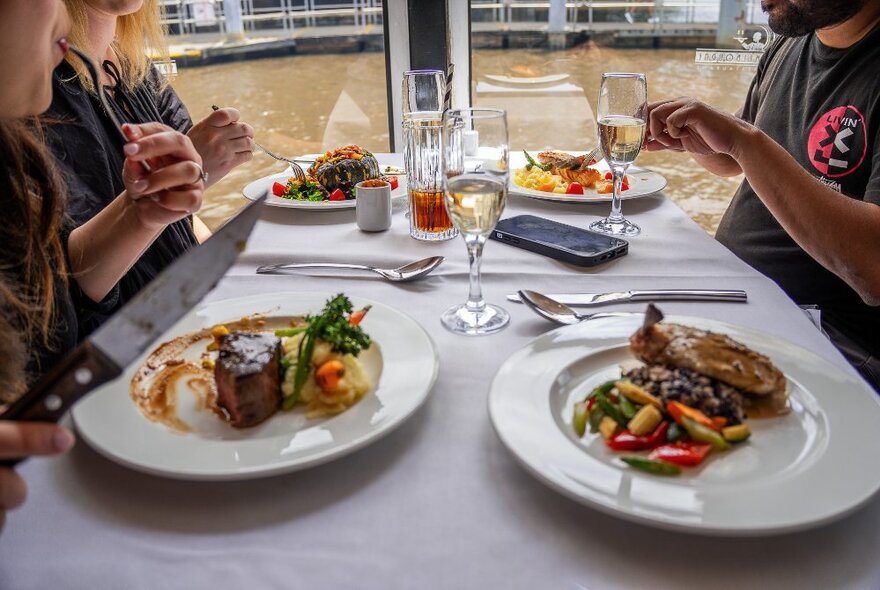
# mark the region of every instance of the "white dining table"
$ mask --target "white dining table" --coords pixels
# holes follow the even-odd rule
[[[207,299],[211,301],[270,292],[341,292],[383,302],[416,319],[431,336],[439,352],[439,376],[425,405],[394,432],[357,452],[324,465],[280,476],[237,482],[184,482],[144,474],[108,461],[81,441],[66,457],[29,460],[19,468],[31,488],[27,505],[10,514],[0,540],[0,588],[9,590],[86,589],[494,588],[632,589],[637,588],[880,588],[880,503],[875,499],[851,516],[816,529],[774,537],[746,539],[708,537],[660,530],[606,515],[561,496],[530,476],[500,442],[489,421],[486,398],[495,372],[510,355],[554,326],[504,296],[523,288],[552,292],[666,288],[745,289],[748,303],[664,302],[664,312],[724,320],[784,337],[852,372],[843,358],[811,321],[774,283],[742,263],[661,194],[625,202],[623,211],[643,228],[642,236],[630,239],[629,255],[594,269],[579,268],[497,242],[486,244],[482,282],[487,300],[502,304],[512,315],[508,328],[488,337],[464,337],[447,332],[438,321],[441,313],[467,295],[468,266],[462,239],[430,244],[411,239],[402,209],[397,206],[390,231],[368,234],[357,230],[354,211],[320,212],[266,208],[241,258]],[[428,279],[396,285],[359,272],[273,276],[255,275],[258,264],[322,260],[394,265],[430,255],[443,255],[447,259]],[[546,202],[510,195],[504,217],[527,212],[582,227],[608,211],[608,204],[584,205]],[[642,304],[620,304],[599,309],[642,310]]]

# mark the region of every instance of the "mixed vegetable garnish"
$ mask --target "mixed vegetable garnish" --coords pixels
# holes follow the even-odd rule
[[[622,452],[651,451],[648,455],[626,455],[620,459],[632,468],[660,475],[678,475],[682,468],[699,465],[711,452],[728,450],[732,445],[746,440],[750,435],[750,429],[746,423],[727,426],[727,418],[718,416],[710,417],[699,410],[675,401],[664,404],[662,400],[624,378],[606,382],[592,390],[582,401],[574,403],[573,426],[578,437],[583,437],[587,431],[600,434],[610,449]]]
[[[355,311],[351,302],[345,295],[339,294],[327,301],[321,314],[306,316],[306,326],[289,328],[275,331],[277,337],[291,337],[304,332],[304,336],[300,342],[296,362],[293,394],[282,399],[282,409],[290,409],[295,405],[309,374],[312,356],[317,339],[328,343],[333,351],[340,354],[351,354],[356,356],[363,350],[369,347],[371,342],[370,338],[359,325],[370,308],[368,306]],[[320,385],[325,381],[339,378],[341,366],[337,361],[329,361],[316,369],[316,380]],[[290,366],[283,358],[282,368],[285,372]]]

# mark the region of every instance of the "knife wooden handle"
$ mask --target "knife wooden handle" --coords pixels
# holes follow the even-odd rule
[[[57,422],[74,403],[96,387],[113,379],[121,373],[121,369],[87,340],[65,358],[51,371],[45,375],[25,394],[0,414],[0,420]],[[0,466],[13,466],[24,459],[9,459],[0,461]]]

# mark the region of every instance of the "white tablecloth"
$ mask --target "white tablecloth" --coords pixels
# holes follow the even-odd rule
[[[0,541],[0,589],[71,589],[398,588],[880,588],[880,502],[876,501],[843,521],[812,531],[768,539],[738,540],[699,537],[661,531],[615,519],[575,503],[544,487],[519,467],[494,434],[486,411],[488,386],[496,370],[511,353],[551,327],[518,304],[504,303],[512,316],[511,325],[498,335],[470,339],[445,332],[438,320],[441,311],[467,296],[467,262],[461,239],[432,245],[409,239],[403,212],[396,213],[390,232],[364,235],[354,225],[354,212],[306,213],[290,210],[267,210],[242,258],[209,298],[213,300],[272,291],[339,291],[379,300],[414,316],[434,338],[440,354],[440,376],[426,405],[394,433],[357,453],[325,465],[289,475],[238,483],[188,483],[140,474],[107,461],[81,443],[67,457],[26,462],[21,469],[32,490],[26,507],[11,514]],[[631,240],[630,255],[598,269],[584,270],[491,241],[486,248],[484,290],[488,300],[501,303],[504,295],[520,288],[563,291],[639,288],[743,288],[749,293],[748,304],[664,303],[664,311],[716,318],[758,328],[790,339],[846,367],[842,357],[774,284],[756,273],[715,242],[670,202],[659,197],[624,202],[624,211],[643,226],[643,236]],[[394,264],[436,253],[448,259],[427,281],[397,286],[369,276],[254,276],[254,266],[272,261],[324,259]],[[506,215],[528,212],[579,225],[607,211],[607,205],[570,206],[510,196]],[[618,305],[614,309],[638,309],[642,305]]]

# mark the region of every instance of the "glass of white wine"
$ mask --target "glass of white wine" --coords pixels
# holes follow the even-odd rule
[[[599,143],[606,161],[611,169],[613,178],[612,212],[605,218],[590,224],[589,229],[606,234],[629,236],[637,236],[641,230],[639,226],[626,219],[621,212],[621,190],[627,168],[637,157],[643,144],[646,126],[647,104],[647,84],[645,75],[636,73],[605,73],[602,77],[597,111]]]
[[[506,202],[509,172],[509,151],[506,112],[500,109],[482,108],[466,108],[446,111],[443,116],[442,161],[445,204],[450,218],[463,237],[467,248],[470,265],[470,290],[466,303],[454,306],[442,314],[441,322],[449,330],[455,333],[470,335],[489,334],[503,329],[509,322],[509,315],[503,308],[485,302],[482,295],[480,273],[483,246],[498,221]]]

